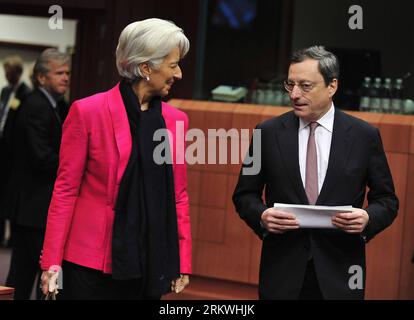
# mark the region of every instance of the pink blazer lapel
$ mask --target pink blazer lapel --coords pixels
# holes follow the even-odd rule
[[[119,156],[119,165],[117,175],[117,181],[120,181],[128,163],[131,151],[132,142],[127,114],[126,114],[122,98],[119,89],[119,82],[115,87],[108,91],[108,105],[112,121],[113,128]],[[173,164],[182,164],[184,161],[184,148],[184,137],[180,137],[184,134],[184,122],[176,122],[176,119],[170,113],[167,107],[165,107],[163,102],[162,114],[168,130],[170,147],[172,155]],[[176,158],[176,150],[183,151],[178,153],[180,159]]]
[[[117,181],[120,181],[127,165],[130,156],[132,141],[131,139],[130,128],[127,115],[124,106],[118,83],[115,87],[108,91],[108,105],[112,121],[117,147],[119,154],[119,169],[117,175]]]

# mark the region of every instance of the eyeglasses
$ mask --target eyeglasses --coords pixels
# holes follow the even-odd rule
[[[303,94],[311,91],[318,83],[323,82],[321,81],[317,82],[313,82],[305,81],[297,83],[292,81],[289,81],[285,80],[284,83],[284,87],[289,93],[293,91],[295,86],[297,85]]]

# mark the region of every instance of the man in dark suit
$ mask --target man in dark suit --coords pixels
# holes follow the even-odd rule
[[[23,70],[23,62],[20,57],[16,55],[5,57],[3,64],[5,76],[9,84],[1,90],[0,97],[0,182],[0,245],[9,246],[11,242],[11,232],[10,235],[9,242],[6,242],[5,235],[5,217],[7,213],[3,212],[1,202],[10,175],[12,163],[12,159],[13,135],[16,115],[20,109],[19,108],[31,91],[31,90],[24,82],[20,81]]]
[[[11,263],[6,285],[15,288],[15,299],[29,299],[35,278],[40,270],[39,261],[46,225],[47,214],[53,188],[57,173],[61,135],[62,114],[59,109],[61,99],[67,90],[69,83],[69,65],[68,56],[59,52],[55,49],[45,49],[36,61],[33,72],[33,77],[35,88],[23,104],[16,120],[16,131],[14,155],[14,164],[7,195],[6,210],[11,213],[14,233]]]
[[[391,175],[378,129],[335,108],[332,101],[338,85],[339,69],[337,58],[322,47],[316,46],[293,53],[285,86],[294,110],[259,124],[257,128],[261,130],[261,146],[254,145],[254,138],[249,152],[260,146],[261,164],[260,173],[253,175],[245,175],[241,172],[232,200],[240,216],[263,241],[260,269],[259,294],[261,299],[363,299],[365,284],[365,243],[391,224],[397,214],[398,204]],[[332,229],[302,228],[294,214],[275,209],[274,203],[336,206],[353,205],[352,212],[338,213],[332,219]],[[362,210],[366,188],[368,187],[368,206]],[[265,204],[261,199],[265,187]]]

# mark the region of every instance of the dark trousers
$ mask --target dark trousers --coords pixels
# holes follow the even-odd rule
[[[40,268],[39,260],[44,238],[44,231],[40,229],[18,226],[13,226],[13,241],[11,261],[9,272],[6,283],[6,285],[15,289],[14,298],[16,300],[29,300],[31,294],[35,280],[36,280],[37,298],[40,299],[41,293],[39,288]]]
[[[324,300],[323,295],[320,289],[315,270],[313,261],[312,259],[308,261],[303,284],[299,297],[299,300]]]
[[[161,297],[145,297],[142,293],[142,284],[140,280],[113,280],[111,274],[105,274],[101,271],[81,266],[64,260],[62,264],[63,276],[63,288],[57,296],[57,299],[68,300],[159,300]]]

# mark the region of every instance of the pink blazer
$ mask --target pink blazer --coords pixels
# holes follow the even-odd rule
[[[63,127],[59,169],[48,214],[47,225],[41,260],[41,269],[46,270],[53,265],[61,265],[62,259],[108,273],[112,272],[111,254],[112,230],[116,200],[120,183],[129,159],[132,144],[129,123],[118,85],[110,90],[74,102]],[[181,273],[191,273],[191,236],[187,187],[186,165],[183,157],[185,133],[188,127],[188,119],[185,113],[165,103],[162,103],[162,112],[167,128],[170,132],[170,145],[173,152],[173,167],[177,214]]]

